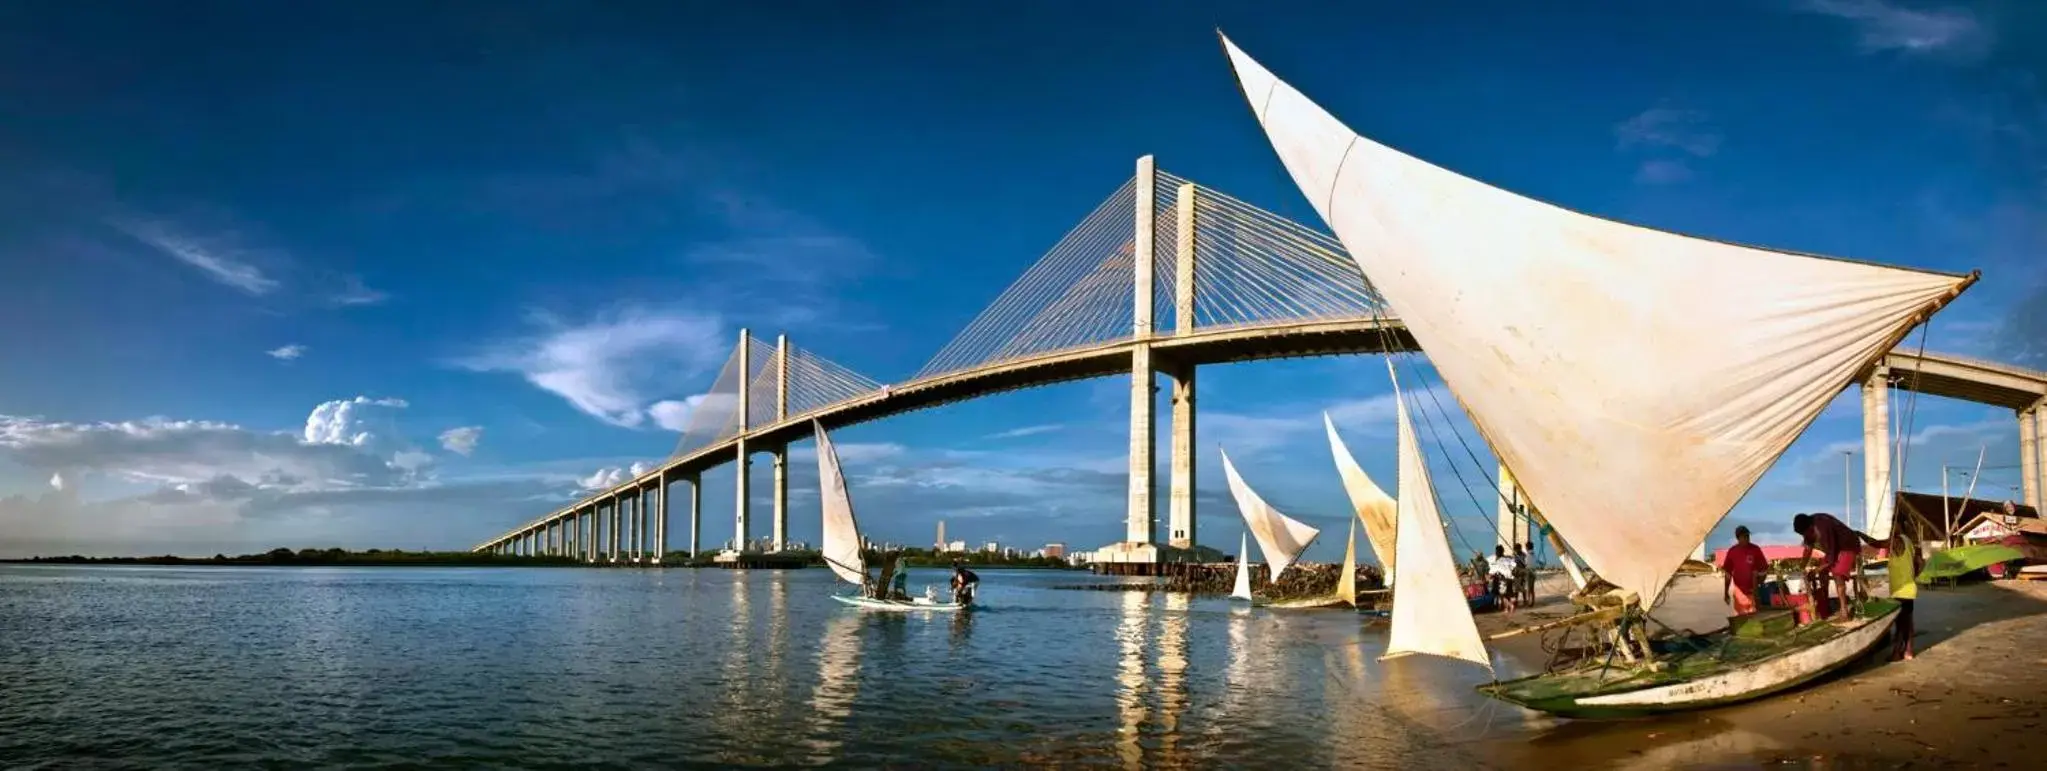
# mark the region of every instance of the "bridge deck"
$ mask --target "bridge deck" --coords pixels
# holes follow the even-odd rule
[[[575,504],[511,530],[476,547],[482,549],[591,505],[595,501],[658,485],[662,479],[689,478],[734,459],[740,438],[757,447],[770,448],[809,438],[813,418],[829,430],[1002,392],[1085,379],[1129,374],[1137,340],[1129,339],[1001,362],[968,371],[931,377],[860,396],[802,415],[759,426],[670,459],[637,478],[579,500]],[[1354,319],[1226,327],[1155,336],[1146,341],[1161,361],[1198,365],[1327,355],[1376,354],[1417,350],[1414,341],[1397,319]],[[2047,373],[1964,357],[1898,350],[1884,358],[1899,388],[2021,410],[2047,397]]]

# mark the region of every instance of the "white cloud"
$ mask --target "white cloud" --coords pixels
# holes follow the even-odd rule
[[[65,480],[61,472],[54,472],[49,481],[50,486],[55,490],[61,491],[65,489],[66,485]]]
[[[309,348],[301,344],[289,344],[264,352],[269,356],[280,360],[289,361],[301,358]]]
[[[368,287],[359,276],[349,275],[344,278],[342,288],[330,296],[330,301],[336,305],[351,306],[380,304],[389,298],[388,293]]]
[[[134,482],[165,484],[197,484],[228,476],[252,485],[298,489],[401,485],[411,477],[408,472],[369,450],[367,440],[361,445],[344,442],[309,442],[289,433],[253,431],[227,423],[151,418],[135,421],[88,423],[49,422],[27,417],[0,416],[0,457],[30,468],[70,472],[100,472]]]
[[[1801,10],[1836,17],[1850,22],[1858,33],[1860,46],[1866,53],[1893,50],[1917,54],[1942,52],[1979,53],[1988,42],[1987,30],[1973,14],[1962,8],[1938,8],[1916,9],[1883,0],[1804,0]]]
[[[454,363],[477,372],[514,372],[537,387],[561,397],[579,411],[613,425],[632,429],[652,421],[672,423],[678,412],[672,404],[661,407],[661,415],[651,414],[661,395],[702,380],[703,375],[724,363],[733,346],[718,315],[694,311],[626,306],[579,325],[569,325],[547,316],[536,318],[545,329],[541,334],[503,342]]]
[[[1721,136],[1709,126],[1707,116],[1703,111],[1660,106],[1643,111],[1618,124],[1614,130],[1622,149],[1653,148],[1672,148],[1697,157],[1708,157],[1716,153],[1722,141]]]
[[[267,276],[251,262],[245,252],[227,239],[204,239],[177,231],[166,222],[135,219],[118,219],[110,223],[131,237],[202,272],[215,281],[252,295],[265,295],[277,289],[280,282]]]
[[[1042,425],[1031,425],[989,434],[985,438],[993,440],[1018,438],[1058,431],[1064,428],[1063,424],[1044,424]]]
[[[656,402],[647,409],[648,416],[662,429],[674,432],[685,431],[694,412],[707,398],[703,395],[696,395],[683,400],[664,400]]]
[[[627,467],[612,467],[602,468],[590,475],[579,480],[578,484],[581,489],[595,491],[609,489],[638,477],[652,469],[652,465],[645,462],[636,462]]]
[[[305,442],[311,444],[335,444],[374,449],[382,439],[394,438],[397,433],[390,410],[407,408],[408,404],[402,399],[371,399],[362,395],[351,399],[330,401],[316,406],[308,416],[302,435]]]
[[[448,451],[465,456],[472,455],[479,443],[484,429],[479,426],[467,426],[449,429],[441,433],[438,437],[441,446]]]

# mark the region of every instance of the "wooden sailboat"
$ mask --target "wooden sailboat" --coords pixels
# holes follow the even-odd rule
[[[1593,599],[1585,623],[1597,623],[1628,671],[1616,672],[1594,656],[1588,664],[1480,688],[1488,696],[1565,716],[1596,717],[1691,709],[1760,697],[1798,685],[1850,661],[1884,639],[1897,607],[1885,600],[1866,603],[1855,621],[1812,624],[1753,645],[1726,637],[1686,641],[1681,653],[1646,638],[1644,621],[1682,562],[1840,391],[1977,278],[1832,259],[1684,236],[1579,214],[1458,175],[1362,137],[1224,39],[1223,43],[1246,99],[1290,175],[1411,335],[1502,463],[1592,572],[1617,588]],[[1391,650],[1485,662],[1484,652],[1455,581],[1440,524],[1411,515],[1420,508],[1404,445]],[[1657,516],[1640,515],[1641,501],[1658,500]]]
[[[932,596],[916,597],[906,601],[875,596],[886,590],[885,579],[871,582],[867,574],[862,550],[863,544],[846,485],[833,444],[821,424],[814,420],[813,425],[817,445],[822,517],[822,554],[828,566],[837,577],[862,589],[853,595],[832,595],[833,599],[846,604],[871,609],[897,611],[957,611],[966,606],[951,602],[941,602]]]
[[[1284,515],[1265,501],[1243,481],[1225,451],[1221,457],[1229,488],[1245,521],[1249,535],[1257,540],[1268,565],[1268,582],[1277,582],[1286,569],[1303,553],[1319,534],[1318,529]],[[1240,550],[1239,586],[1248,594],[1248,572],[1241,569],[1244,564],[1244,550]]]

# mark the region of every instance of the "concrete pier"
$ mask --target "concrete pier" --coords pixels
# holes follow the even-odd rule
[[[655,541],[653,559],[655,565],[664,564],[667,547],[667,527],[669,519],[669,492],[672,481],[664,471],[659,477],[655,491],[656,519],[654,530]]]
[[[689,481],[690,485],[689,532],[689,547],[690,557],[693,561],[701,550],[702,498],[701,476],[692,476]]]
[[[2018,411],[2020,457],[2022,502],[2039,512],[2041,505],[2041,478],[2042,464],[2040,434],[2042,409],[2040,403]]]
[[[739,335],[739,346],[736,354],[738,378],[737,420],[740,439],[736,443],[736,474],[735,529],[731,547],[734,551],[744,551],[750,531],[750,449],[746,439],[749,423],[751,379],[749,331],[741,328]]]
[[[1889,396],[1890,370],[1880,363],[1868,374],[1862,385],[1864,464],[1864,512],[1862,531],[1879,539],[1889,538],[1892,528],[1894,499],[1892,484],[1893,465],[1889,418]],[[1848,512],[1843,512],[1844,519],[1852,515]]]
[[[781,552],[787,548],[788,520],[787,460],[788,448],[785,443],[773,451],[772,526],[772,551]],[[778,335],[776,353],[775,416],[778,423],[788,418],[789,370],[789,343],[786,335]]]

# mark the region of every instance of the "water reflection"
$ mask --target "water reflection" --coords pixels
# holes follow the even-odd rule
[[[1187,617],[1190,595],[1175,593],[1166,596],[1158,645],[1158,670],[1157,683],[1159,707],[1158,727],[1161,733],[1158,762],[1169,767],[1181,764],[1179,737],[1180,719],[1188,700],[1186,677],[1188,668]]]
[[[815,763],[828,763],[837,759],[858,692],[861,642],[860,616],[853,614],[840,614],[833,617],[824,625],[819,644],[818,675],[810,700],[812,711],[810,747]]]
[[[1119,648],[1116,698],[1119,717],[1116,751],[1126,769],[1141,768],[1143,755],[1140,739],[1140,729],[1147,715],[1142,692],[1145,681],[1143,653],[1144,649],[1145,606],[1149,593],[1137,592],[1121,592],[1121,614],[1115,633]]]

